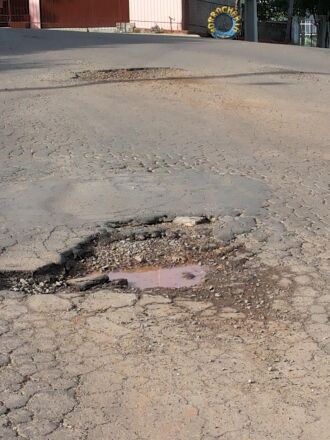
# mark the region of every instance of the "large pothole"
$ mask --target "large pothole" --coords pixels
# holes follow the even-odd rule
[[[89,70],[75,73],[74,79],[77,79],[87,81],[127,81],[150,80],[168,79],[187,76],[182,69],[163,67],[137,68],[106,69],[100,70]]]
[[[74,250],[62,266],[33,274],[7,274],[6,279],[2,273],[3,280],[10,289],[28,294],[42,294],[71,291],[81,285],[75,281],[82,278],[86,281],[96,276],[99,282],[85,285],[83,290],[91,290],[101,287],[107,289],[119,289],[122,293],[129,292],[163,295],[173,300],[179,298],[213,303],[217,308],[232,308],[238,312],[243,312],[245,316],[264,320],[273,315],[272,303],[278,296],[279,290],[276,284],[277,274],[275,269],[265,266],[258,258],[236,242],[224,244],[217,236],[218,225],[209,219],[185,219],[173,222],[161,221],[155,224],[134,226],[130,225],[108,225],[108,229]]]

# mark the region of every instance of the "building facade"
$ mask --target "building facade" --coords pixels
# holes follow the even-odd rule
[[[0,0],[0,24],[14,27],[49,28],[101,28],[114,27],[119,23],[129,23],[139,29],[149,29],[174,32],[188,30],[199,33],[207,33],[207,20],[210,13],[215,7],[222,5],[233,4],[235,0]]]

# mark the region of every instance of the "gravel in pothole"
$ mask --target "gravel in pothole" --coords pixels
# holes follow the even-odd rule
[[[93,81],[127,81],[148,80],[152,80],[168,78],[180,76],[185,76],[184,71],[180,69],[170,68],[139,68],[115,69],[93,70],[89,70],[75,73],[74,79],[86,80]]]

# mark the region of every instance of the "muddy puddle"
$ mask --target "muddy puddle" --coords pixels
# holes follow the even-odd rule
[[[135,288],[143,290],[153,288],[166,288],[171,289],[186,288],[196,286],[203,282],[207,273],[207,268],[199,265],[186,265],[182,266],[169,268],[159,268],[143,267],[133,271],[118,271],[109,273],[109,279],[112,280],[127,279],[129,287]]]

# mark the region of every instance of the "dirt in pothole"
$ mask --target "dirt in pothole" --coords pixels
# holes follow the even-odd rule
[[[246,317],[264,320],[275,315],[272,306],[273,301],[279,297],[280,291],[276,284],[276,271],[262,264],[256,256],[237,244],[223,245],[214,234],[213,223],[202,224],[191,227],[180,227],[172,223],[161,223],[160,225],[132,227],[110,227],[108,231],[93,238],[76,252],[74,258],[68,259],[60,274],[45,274],[32,277],[17,277],[12,279],[12,290],[33,294],[52,293],[70,288],[66,284],[68,280],[93,274],[109,274],[110,279],[125,277],[125,272],[131,272],[132,277],[127,276],[129,283],[120,289],[122,293],[131,292],[163,295],[174,300],[179,298],[195,301],[211,302],[221,311],[224,307],[233,308],[235,312],[243,312]],[[178,288],[161,288],[157,287],[157,279],[153,280],[156,284],[150,284],[150,276],[144,290],[138,289],[134,283],[134,273],[155,273],[151,276],[159,277],[159,269],[177,268],[182,280],[186,278],[187,283]],[[173,287],[171,281],[163,278],[164,285]],[[115,289],[111,284],[105,283],[102,288]],[[165,271],[162,276],[172,276],[170,271]],[[113,276],[113,272],[118,273],[117,277]]]
[[[81,72],[75,74],[74,79],[86,80],[91,81],[127,81],[148,80],[152,80],[168,78],[180,76],[185,76],[184,71],[180,69],[170,68],[129,68],[125,69],[116,69],[94,70],[89,70]]]

